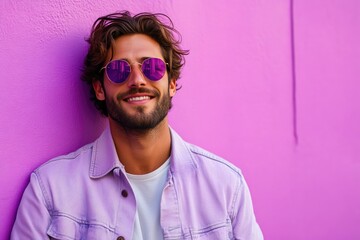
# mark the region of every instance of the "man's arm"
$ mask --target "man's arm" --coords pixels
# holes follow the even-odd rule
[[[45,204],[45,200],[42,193],[36,173],[32,173],[29,185],[28,185],[23,194],[23,196],[18,209],[17,215],[12,231],[11,236],[11,240],[36,239],[49,239],[46,233],[50,222],[50,216]]]
[[[240,181],[237,188],[233,209],[234,209],[233,214],[232,220],[233,234],[234,239],[243,240],[263,240],[263,235],[261,230],[258,224],[257,224],[253,209],[251,197],[249,189],[244,178],[241,175]]]

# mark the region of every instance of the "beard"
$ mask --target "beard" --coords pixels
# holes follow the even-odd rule
[[[139,88],[137,89],[131,89],[128,93],[124,94],[119,94],[117,97],[118,102],[123,101],[123,96],[128,94],[143,93],[151,93],[154,97],[159,99],[156,104],[154,109],[149,113],[145,112],[146,108],[143,106],[138,106],[134,109],[136,110],[135,114],[130,114],[123,108],[112,99],[106,98],[106,104],[109,116],[112,119],[125,129],[127,130],[144,131],[150,130],[156,127],[167,115],[172,106],[171,99],[169,93],[169,89],[163,97],[159,98],[160,94],[156,91],[152,91],[144,88]]]

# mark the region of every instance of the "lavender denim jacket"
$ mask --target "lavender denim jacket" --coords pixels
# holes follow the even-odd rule
[[[41,166],[32,173],[30,182],[23,194],[11,235],[11,240],[38,239],[132,239],[136,202],[123,166],[118,159],[109,128],[108,127],[96,141],[83,147],[72,153],[52,159]],[[167,182],[163,190],[161,201],[161,225],[165,239],[226,239],[259,240],[263,239],[262,233],[255,219],[252,203],[248,187],[239,169],[228,162],[198,147],[185,142],[175,131],[171,129],[172,143],[172,150]]]

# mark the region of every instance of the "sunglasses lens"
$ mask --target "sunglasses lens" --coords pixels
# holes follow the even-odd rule
[[[123,83],[128,77],[131,71],[130,65],[125,61],[123,60],[115,60],[110,62],[109,62],[106,68],[106,73],[109,79],[110,80],[115,83]]]
[[[143,73],[149,80],[156,81],[160,80],[164,75],[166,70],[166,65],[164,61],[160,59],[156,58],[147,58],[149,59],[145,59],[142,64],[142,71]]]

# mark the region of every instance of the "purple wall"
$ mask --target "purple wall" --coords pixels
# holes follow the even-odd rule
[[[183,36],[183,46],[191,50],[180,84],[184,86],[174,98],[174,106],[170,114],[171,125],[186,139],[226,158],[242,169],[251,188],[256,214],[267,240],[290,240],[325,239],[329,240],[360,239],[360,123],[360,17],[360,2],[356,0],[308,1],[295,1],[291,11],[291,0],[256,1],[252,0],[235,1],[193,0],[171,1],[110,1],[71,0],[53,1],[44,0],[28,1],[1,0],[0,5],[0,147],[0,239],[7,239],[15,216],[16,208],[31,171],[45,161],[60,154],[67,153],[96,138],[104,126],[104,122],[87,99],[87,89],[79,80],[80,70],[86,49],[84,39],[88,34],[92,23],[97,17],[117,10],[128,9],[134,12],[145,11],[164,12],[171,16]]]

